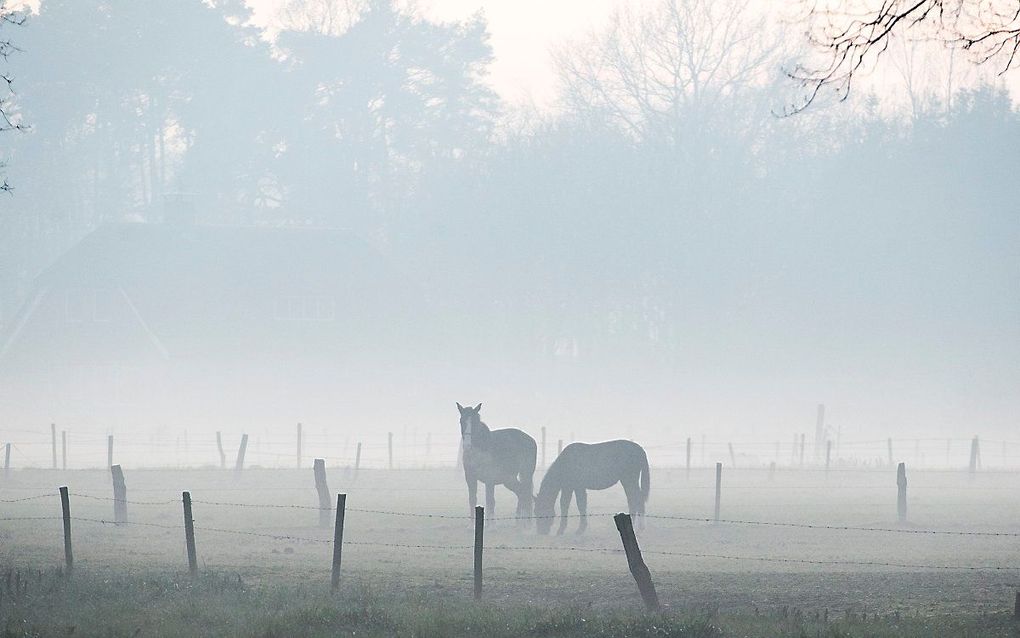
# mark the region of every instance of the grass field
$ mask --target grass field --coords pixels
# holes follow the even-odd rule
[[[510,492],[497,491],[497,518],[485,526],[485,592],[482,602],[472,601],[472,531],[463,483],[456,470],[363,471],[356,477],[342,468],[328,468],[331,489],[348,493],[341,593],[329,595],[332,529],[319,527],[311,470],[251,469],[239,475],[216,469],[127,471],[130,525],[113,527],[109,472],[97,470],[50,471],[19,469],[0,488],[0,569],[22,585],[1,583],[0,625],[7,635],[445,635],[920,636],[1020,636],[1020,625],[1012,620],[1013,597],[1020,584],[1020,476],[1008,473],[911,472],[909,524],[895,524],[895,473],[886,470],[778,471],[772,481],[763,470],[727,470],[723,479],[722,518],[746,523],[706,524],[713,510],[714,472],[653,469],[650,515],[673,518],[650,518],[638,537],[663,605],[663,614],[645,614],[610,515],[625,505],[620,487],[589,494],[593,515],[587,535],[575,536],[573,519],[566,535],[543,537],[515,526]],[[201,576],[188,578],[179,492],[192,492]],[[64,561],[57,484],[70,487],[75,564],[72,578],[57,574]],[[828,526],[800,527],[752,524],[748,521]],[[891,529],[900,531],[846,530],[840,526]],[[959,534],[928,534],[927,529]]]

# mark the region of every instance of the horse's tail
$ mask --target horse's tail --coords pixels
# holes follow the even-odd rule
[[[647,502],[650,492],[650,470],[646,454],[642,449],[641,459],[642,465],[640,471],[639,484],[642,497],[642,503]]]

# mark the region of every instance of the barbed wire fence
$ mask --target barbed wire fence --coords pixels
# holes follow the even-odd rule
[[[646,605],[651,609],[658,609],[658,601],[644,556],[723,560],[728,561],[830,567],[876,568],[954,572],[1007,572],[1020,575],[1020,565],[984,564],[954,564],[884,560],[814,558],[715,552],[682,551],[654,547],[639,549],[629,514],[600,512],[569,514],[565,518],[613,518],[621,535],[621,547],[569,545],[497,544],[484,545],[482,541],[485,521],[483,508],[477,508],[474,516],[389,509],[346,507],[346,494],[338,495],[333,538],[287,533],[277,533],[211,525],[194,525],[193,508],[222,511],[251,510],[324,511],[322,506],[280,503],[261,503],[193,498],[185,491],[180,499],[136,500],[76,492],[62,486],[60,490],[61,516],[2,516],[0,522],[62,521],[64,531],[65,569],[69,575],[73,569],[72,524],[159,529],[184,534],[192,573],[197,573],[195,532],[307,544],[332,549],[331,575],[338,580],[343,548],[375,548],[474,553],[475,596],[481,596],[483,550],[505,554],[540,552],[544,553],[624,555]],[[475,522],[474,543],[385,542],[380,540],[342,539],[346,517],[362,515]],[[1014,540],[1020,537],[1019,531],[988,530],[919,529],[907,527],[840,525],[810,522],[715,518],[654,513],[644,518],[706,525],[808,529],[826,533],[851,532],[878,535],[936,536]],[[72,516],[70,504],[78,499],[108,503],[115,506],[164,507],[183,505],[183,518],[180,524],[141,521],[90,516]],[[51,505],[54,494],[50,493],[0,500],[6,507],[32,504]],[[487,521],[531,522],[542,519],[564,518],[563,514],[547,516],[492,516]]]
[[[344,547],[474,553],[475,597],[481,596],[483,552],[623,555],[648,608],[659,607],[649,570],[642,556],[668,557],[807,566],[973,572],[1007,572],[1020,575],[1020,565],[986,564],[761,555],[711,551],[699,552],[652,546],[640,549],[630,515],[610,512],[549,516],[492,516],[487,520],[529,522],[554,518],[613,518],[622,544],[618,547],[563,544],[484,544],[485,511],[480,508],[472,516],[394,509],[346,507],[347,492],[390,492],[391,488],[356,483],[357,472],[402,469],[453,468],[459,435],[397,439],[389,432],[384,443],[348,437],[341,444],[303,432],[299,423],[295,439],[255,438],[251,445],[246,433],[217,434],[216,441],[181,441],[181,437],[123,437],[115,442],[113,435],[69,435],[53,426],[48,440],[22,440],[4,447],[4,477],[10,477],[12,450],[18,461],[36,467],[68,468],[68,450],[77,444],[91,446],[90,460],[105,451],[108,468],[114,472],[114,497],[60,488],[61,515],[18,515],[10,509],[51,507],[54,496],[50,488],[4,484],[3,491],[38,491],[42,493],[0,499],[4,515],[0,522],[62,522],[66,572],[73,571],[72,524],[153,529],[184,534],[190,572],[198,573],[195,532],[307,544],[333,551],[330,564],[332,581],[338,582]],[[698,453],[731,460],[728,469],[755,482],[728,485],[727,489],[768,490],[890,489],[883,485],[835,483],[770,484],[777,472],[790,476],[885,477],[903,453],[922,462],[928,449],[945,444],[946,466],[924,468],[925,472],[950,476],[1018,473],[1020,465],[1011,466],[1011,448],[1020,451],[1020,442],[969,439],[883,439],[841,442],[843,449],[853,451],[832,463],[830,443],[823,463],[816,450],[813,458],[806,458],[803,435],[791,445],[758,441],[740,443],[687,441],[648,446],[649,451],[663,460],[679,460],[666,471],[687,471],[688,480],[673,489],[710,490],[714,485],[690,482],[690,470],[711,468],[694,460]],[[271,460],[271,468],[309,469],[302,444],[335,454],[314,459],[320,470],[328,459],[351,479],[348,491],[338,495],[335,509],[323,497],[324,485],[315,474],[320,506],[280,503],[258,503],[199,497],[192,500],[190,491],[179,497],[130,500],[117,492],[118,458],[143,456],[146,450],[174,445],[177,457],[190,466],[189,449],[202,450],[202,469],[187,470],[194,476],[205,470],[224,477],[228,465],[222,439],[241,439],[232,473],[239,478],[246,469],[246,456]],[[716,516],[706,517],[654,513],[644,518],[696,525],[812,530],[825,534],[845,533],[1009,540],[1020,538],[1020,531],[984,529],[961,530],[729,518],[719,516],[721,464],[716,463]],[[412,540],[393,542],[361,538],[343,540],[344,523],[350,517],[380,516],[474,523],[473,543],[425,543]],[[336,515],[332,537],[261,531],[257,529],[194,523],[193,508],[203,511],[316,511],[321,529],[332,513]],[[180,523],[128,520],[127,505],[142,507],[183,507]],[[115,517],[71,516],[71,503],[81,499],[112,504]],[[1014,490],[1015,486],[979,484],[914,486],[910,489]],[[979,443],[1002,446],[1002,466],[982,466]],[[401,492],[463,492],[463,488],[401,484]],[[308,492],[311,485],[271,485],[257,488],[270,493]],[[219,485],[209,492],[247,493],[252,487]],[[953,447],[969,454],[966,465],[951,464]],[[166,493],[166,488],[142,488],[133,492]],[[765,471],[769,481],[760,481]]]

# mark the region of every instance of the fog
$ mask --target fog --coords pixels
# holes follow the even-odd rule
[[[0,0],[0,632],[5,636],[321,636],[497,638],[804,636],[899,638],[1018,635],[1020,552],[1020,14],[1016,0],[518,0]]]
[[[23,130],[2,133],[5,178],[12,189],[0,202],[0,427],[15,441],[48,443],[50,423],[96,441],[104,434],[209,441],[214,430],[285,440],[298,422],[333,442],[330,456],[348,458],[351,440],[381,441],[392,430],[408,445],[432,435],[452,448],[458,441],[456,404],[484,403],[486,423],[570,441],[627,438],[675,452],[687,437],[760,455],[780,441],[786,458],[793,435],[815,433],[817,405],[826,405],[824,440],[938,439],[928,457],[943,460],[946,439],[1013,439],[1020,410],[1020,222],[1016,204],[1020,115],[1010,87],[1017,74],[929,43],[894,40],[881,65],[870,64],[845,102],[823,95],[802,112],[784,116],[804,95],[786,72],[811,52],[793,12],[779,15],[766,6],[701,1],[558,7],[532,41],[511,45],[529,13],[465,4],[292,0],[288,2],[44,0],[31,6],[25,24],[3,26],[18,49],[4,62],[13,83],[7,113]],[[846,463],[865,462],[885,452],[877,448],[839,450]]]

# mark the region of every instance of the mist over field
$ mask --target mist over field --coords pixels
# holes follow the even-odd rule
[[[207,514],[210,535],[255,533],[244,546],[220,537],[200,552],[211,593],[209,634],[366,632],[370,635],[470,635],[457,579],[470,579],[471,505],[484,505],[497,549],[495,588],[508,616],[475,619],[513,635],[647,635],[611,513],[631,513],[658,580],[673,635],[930,635],[929,618],[946,613],[969,635],[1013,635],[1015,624],[967,624],[1011,607],[1018,570],[1016,473],[1020,468],[1020,16],[1015,0],[775,3],[704,0],[579,3],[363,0],[0,0],[0,462],[0,629],[27,622],[43,635],[64,631],[46,619],[59,617],[88,634],[203,635],[201,624],[152,626],[134,611],[85,612],[77,605],[92,578],[137,578],[167,592],[179,591],[181,490],[232,513]],[[354,623],[308,582],[328,581],[330,536],[336,492],[350,493],[351,576]],[[60,509],[51,491],[68,485],[79,525],[102,525],[77,585],[60,579]],[[109,480],[114,463],[144,495],[129,527],[109,527]],[[591,500],[592,527],[563,545],[539,532],[560,511],[557,493],[577,512]],[[231,607],[301,599],[307,586],[317,607],[284,619],[232,615]],[[52,580],[66,598],[22,599],[10,570]],[[382,620],[358,615],[378,600],[416,601]],[[415,547],[435,550],[397,587],[394,575]],[[591,604],[607,610],[597,631],[571,615]],[[849,623],[920,617],[916,625],[829,625],[829,611]],[[571,445],[628,439],[640,448]],[[536,608],[568,615],[531,624]],[[320,458],[332,492],[309,471]],[[616,618],[609,598],[638,609]],[[818,527],[851,530],[846,537],[819,535]],[[445,585],[418,600],[429,581]]]

